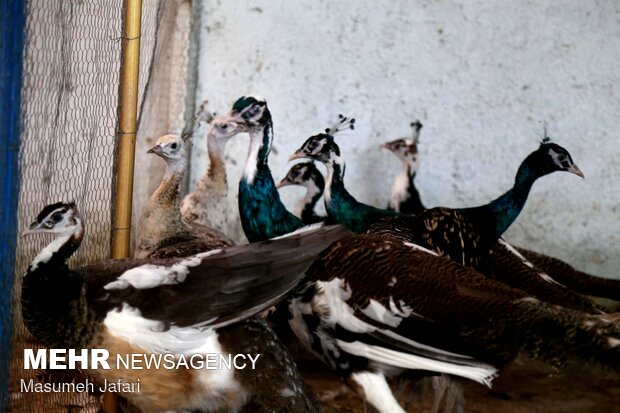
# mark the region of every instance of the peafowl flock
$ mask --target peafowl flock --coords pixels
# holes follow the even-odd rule
[[[74,269],[66,263],[79,247],[84,236],[84,224],[76,204],[61,202],[45,206],[25,233],[51,234],[55,238],[34,258],[23,279],[21,298],[23,320],[34,337],[51,348],[104,348],[112,354],[133,353],[187,355],[209,353],[260,353],[264,355],[254,372],[229,369],[170,372],[153,369],[133,371],[114,364],[110,370],[94,369],[84,371],[96,381],[141,380],[143,392],[122,394],[131,406],[146,412],[183,411],[243,411],[319,412],[319,407],[301,379],[293,359],[260,314],[277,305],[275,321],[287,324],[298,340],[362,398],[381,413],[404,413],[389,384],[390,379],[428,375],[467,379],[489,387],[505,366],[519,357],[539,360],[559,369],[574,359],[615,369],[620,368],[620,328],[615,317],[585,295],[620,297],[620,281],[600,279],[580,272],[556,259],[510,245],[500,238],[521,213],[535,180],[560,170],[584,177],[567,150],[546,138],[518,167],[513,187],[487,204],[465,208],[424,208],[414,182],[420,161],[417,146],[422,123],[412,122],[413,136],[382,144],[402,161],[401,171],[393,185],[388,210],[361,203],[344,187],[345,162],[335,138],[343,131],[354,128],[356,120],[340,115],[335,125],[307,139],[289,158],[311,160],[294,165],[276,185],[268,161],[274,136],[272,117],[265,100],[251,95],[237,99],[228,114],[214,118],[202,108],[182,136],[164,134],[150,151],[167,162],[164,178],[142,212],[135,259],[107,260]],[[238,216],[222,207],[228,189],[223,155],[226,142],[238,133],[250,134],[247,158],[239,183]],[[180,201],[181,182],[185,173],[188,142],[207,122],[210,167],[193,192]],[[291,214],[282,202],[277,189],[287,185],[304,185],[307,191]],[[222,231],[230,219],[238,219],[250,244],[236,246]],[[323,195],[327,217],[319,217],[313,209]],[[313,161],[326,166],[325,179]],[[462,400],[447,409],[462,410]]]
[[[514,188],[499,199],[485,206],[454,211],[443,209],[431,211],[426,217],[431,216],[431,220],[412,216],[404,216],[382,220],[371,228],[371,232],[432,247],[432,238],[449,240],[445,233],[456,233],[459,237],[469,234],[470,238],[469,251],[462,248],[469,243],[461,241],[453,244],[457,245],[457,249],[452,256],[473,267],[490,277],[527,292],[534,298],[565,307],[593,314],[602,314],[605,310],[581,294],[590,291],[596,291],[597,287],[585,288],[584,284],[617,286],[619,282],[590,276],[582,273],[577,275],[573,268],[547,256],[542,262],[553,262],[554,266],[547,265],[548,271],[558,273],[556,268],[561,267],[566,275],[557,277],[570,280],[568,284],[577,286],[575,291],[556,280],[527,260],[519,251],[502,240],[495,242],[522,209],[532,184],[538,177],[543,176],[555,170],[564,170],[583,177],[581,172],[565,149],[551,143],[547,139],[541,144],[540,148],[526,159],[519,169]],[[476,226],[456,214],[460,214],[482,217],[495,213],[490,221],[495,228],[482,230],[483,238],[477,233]],[[304,145],[307,152],[325,148],[325,138],[312,137]],[[416,231],[415,225],[421,221],[425,223],[421,231]],[[486,244],[476,253],[478,242]],[[444,254],[444,247],[436,246],[440,254]],[[292,157],[296,157],[304,151],[304,146]],[[308,148],[308,143],[314,141],[319,143]],[[495,243],[490,254],[484,253]],[[529,252],[536,259],[540,254]],[[467,262],[469,252],[472,253],[471,261]],[[329,146],[336,145],[331,138]],[[445,223],[443,227],[436,225],[441,222]],[[482,218],[479,222],[489,222]],[[433,236],[431,228],[436,231]],[[614,294],[608,291],[607,296]],[[451,217],[453,213],[457,218]]]
[[[612,298],[620,298],[619,294],[612,292],[620,287],[620,282],[578,272],[567,264],[553,258],[512,246],[500,239],[491,249],[491,253],[484,256],[483,262],[476,265],[477,269],[489,277],[498,279],[514,287],[522,289],[540,299],[568,307],[592,313],[599,313],[605,310],[591,301],[584,294]],[[417,140],[421,126],[420,122],[413,122],[414,140],[398,139],[383,145],[401,153],[401,158],[407,160],[403,165],[408,165],[396,179],[392,189],[391,199],[400,199],[404,205],[419,205],[423,208],[413,179],[420,162],[418,155],[413,158],[411,154],[417,154],[417,150],[412,147],[417,145]],[[315,187],[321,182],[314,174],[296,174],[297,184]],[[308,202],[306,197],[301,199],[297,207],[308,211],[314,209],[314,202]],[[525,258],[522,253],[548,263],[545,268],[540,268]],[[404,192],[402,182],[403,176],[408,177],[409,189]],[[392,236],[405,229],[399,227],[394,229]],[[414,219],[407,216],[398,219],[409,222]],[[381,231],[375,227],[374,231]],[[413,195],[410,199],[407,194]]]
[[[261,317],[251,317],[217,330],[224,343],[230,342],[230,346],[239,349],[237,353],[264,355],[262,361],[251,374],[237,373],[244,376],[244,387],[248,399],[243,408],[245,412],[261,407],[277,408],[282,411],[293,409],[300,412],[318,412],[318,407],[301,379],[294,362],[273,331]],[[152,228],[138,227],[139,233],[149,233],[159,247],[149,254],[149,258],[181,258],[233,245],[229,239],[220,239],[215,242],[204,235],[215,232],[195,221],[189,227],[203,237],[179,237],[187,231],[186,225],[179,220],[183,208],[179,209],[178,188],[169,202],[176,207],[169,210],[160,211],[158,225]],[[202,217],[208,205],[203,204],[186,205],[185,211],[192,217]],[[275,389],[292,389],[284,396],[278,391],[268,393],[264,391],[264,385],[259,378],[268,378]],[[160,147],[165,143],[159,142],[155,147],[169,165],[171,157],[165,149]],[[175,137],[175,153],[183,151],[185,142]],[[194,136],[197,129],[195,126],[190,132],[184,133],[186,141]],[[160,187],[168,185],[169,178],[166,173]],[[204,104],[194,118],[198,118],[204,111]],[[220,125],[211,128],[210,138],[215,136],[213,130]],[[223,202],[223,198],[213,198],[213,202]],[[153,214],[152,206],[147,203],[147,210]],[[227,131],[234,129],[234,125],[228,124]],[[229,131],[226,136],[234,136]],[[163,216],[167,212],[171,217]]]
[[[340,273],[350,270],[358,275],[334,279],[335,287],[327,287],[326,282],[331,281],[329,266],[318,269],[315,280],[299,288],[289,301],[289,310],[292,315],[291,328],[312,349],[347,380],[353,380],[367,401],[379,408],[387,400],[395,409],[386,411],[397,411],[384,377],[390,369],[404,366],[406,356],[417,353],[394,354],[387,350],[403,347],[394,341],[394,336],[389,334],[389,339],[378,339],[374,333],[371,340],[356,334],[367,331],[368,326],[358,325],[358,321],[391,321],[396,325],[400,324],[399,318],[408,317],[413,310],[417,317],[426,318],[409,304],[417,299],[428,300],[428,294],[398,300],[392,299],[393,289],[388,293],[376,281],[371,295],[366,295],[365,285],[360,285],[360,290],[353,289],[354,281],[362,271],[372,272],[372,279],[377,280],[383,275],[394,274],[393,268],[380,273],[388,261],[403,263],[401,258],[391,256],[390,251],[396,246],[390,243],[379,243],[372,248],[365,250],[365,242],[372,242],[368,237],[356,241],[351,248],[343,240],[339,243],[350,263],[345,269],[337,260],[329,261]],[[428,272],[421,279],[442,279],[445,271],[438,263],[432,265],[430,256],[447,256],[462,265],[478,269],[489,250],[521,211],[533,182],[538,178],[555,171],[567,171],[583,176],[566,150],[555,144],[543,142],[537,151],[528,156],[519,169],[514,187],[498,199],[480,207],[455,210],[440,207],[425,211],[417,215],[403,215],[380,220],[372,225],[368,231],[377,243],[379,239],[398,241],[410,249],[427,254],[428,263],[423,266]],[[339,154],[332,139],[322,137],[311,137],[297,153],[330,153],[321,160],[338,164]],[[356,380],[352,368],[339,371],[339,367],[354,364],[350,359],[337,360],[346,353],[363,358],[362,364],[372,362],[388,363],[378,368],[367,368],[361,379]],[[347,305],[359,309],[362,314],[359,318],[348,319],[332,317],[329,323],[321,314],[348,313]],[[386,394],[373,402],[370,391],[379,388],[386,390]],[[388,288],[401,281],[397,276],[384,281]],[[382,356],[370,357],[371,351],[388,351]],[[526,300],[539,300],[520,290],[515,290],[523,294]],[[379,305],[378,297],[390,296],[390,300]],[[420,341],[404,334],[403,341]],[[462,349],[451,349],[458,355],[465,353]],[[422,342],[425,347],[432,342],[425,338]],[[445,351],[440,342],[434,342],[441,351]],[[437,368],[435,372],[444,374],[448,371]],[[431,268],[441,268],[435,276]],[[600,323],[609,323],[609,319],[601,318]],[[375,288],[382,292],[373,297]],[[322,302],[324,309],[311,311],[319,307]],[[515,338],[510,338],[507,343],[514,343]],[[481,277],[476,271],[471,276]],[[473,294],[484,296],[484,291]],[[534,336],[527,340],[540,340]],[[542,353],[539,349],[535,349],[535,354]],[[412,292],[423,290],[416,287]],[[364,256],[369,262],[363,263]],[[589,305],[587,311],[595,306]]]
[[[320,228],[276,240],[248,245],[218,249],[178,258],[106,260],[78,268],[69,268],[67,261],[80,246],[85,231],[76,204],[59,202],[45,206],[24,234],[51,234],[56,238],[35,257],[24,276],[21,297],[22,314],[25,324],[34,337],[49,348],[106,349],[110,355],[110,369],[99,368],[85,370],[99,385],[104,381],[141,382],[141,392],[122,392],[127,400],[142,411],[157,412],[185,410],[198,412],[237,411],[244,406],[257,386],[256,379],[248,375],[235,373],[233,369],[190,369],[170,370],[154,367],[137,371],[116,363],[115,354],[172,354],[176,357],[207,353],[238,354],[246,352],[255,329],[235,328],[236,324],[250,318],[276,303],[303,278],[305,270],[328,241],[341,238],[338,227]],[[286,387],[278,390],[288,397],[296,396],[302,389]],[[306,409],[301,411],[316,411],[311,405]]]

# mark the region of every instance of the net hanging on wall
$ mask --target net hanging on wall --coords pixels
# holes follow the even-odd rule
[[[44,205],[60,201],[75,201],[82,214],[86,229],[83,244],[69,263],[73,267],[108,258],[110,253],[113,164],[117,126],[117,108],[121,63],[123,2],[106,0],[66,1],[31,0],[27,7],[21,102],[22,131],[21,140],[21,181],[18,216],[20,233],[25,229]],[[42,235],[18,239],[15,269],[13,336],[13,354],[10,372],[10,404],[12,412],[67,412],[79,406],[86,407],[82,412],[97,411],[99,400],[84,393],[25,393],[20,391],[20,380],[37,376],[37,372],[23,369],[22,349],[39,347],[22,324],[19,303],[21,278],[32,259],[50,239]],[[141,61],[139,97],[143,96],[156,41],[159,0],[143,0],[142,11]]]

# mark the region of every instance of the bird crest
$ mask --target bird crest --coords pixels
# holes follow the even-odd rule
[[[187,123],[183,130],[181,134],[181,138],[184,142],[193,137],[200,127],[205,123],[210,124],[214,118],[215,113],[211,113],[207,111],[208,100],[204,100],[201,104],[190,122]]]
[[[551,138],[548,135],[547,121],[543,121],[543,136],[540,143],[542,145],[547,144],[551,142]]]
[[[341,132],[349,129],[353,130],[355,126],[355,119],[347,117],[341,114],[339,114],[337,119],[332,126],[325,129],[325,133],[332,136]]]
[[[417,119],[410,123],[412,130],[411,140],[412,139],[412,144],[417,144],[419,139],[420,133],[421,128],[422,130],[423,124]]]

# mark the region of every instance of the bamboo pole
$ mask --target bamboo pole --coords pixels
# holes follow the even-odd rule
[[[119,121],[117,167],[113,223],[112,246],[111,258],[128,258],[130,251],[130,237],[132,200],[137,119],[139,65],[140,53],[141,7],[141,0],[125,0],[125,13],[123,45],[119,101]]]
[[[119,101],[119,122],[116,182],[114,197],[113,226],[111,252],[111,258],[128,258],[130,253],[130,240],[134,167],[136,134],[137,129],[138,91],[140,52],[141,20],[142,0],[125,0],[124,33],[122,41],[122,56]],[[118,397],[113,393],[104,393],[103,406],[105,413],[119,413]]]

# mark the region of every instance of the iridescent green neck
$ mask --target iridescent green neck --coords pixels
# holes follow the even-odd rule
[[[238,198],[240,218],[244,232],[250,242],[260,241],[291,232],[303,226],[303,222],[287,211],[281,201],[268,165],[268,157],[271,147],[273,131],[270,119],[262,128],[258,128],[250,133],[250,147],[243,175],[239,183],[239,193]]]
[[[458,210],[477,224],[484,233],[495,241],[505,232],[516,219],[524,207],[533,184],[537,179],[546,173],[539,171],[536,165],[534,154],[530,154],[523,162],[520,166],[516,175],[514,186],[508,191],[488,204],[477,207]]]
[[[383,217],[398,215],[397,213],[372,207],[357,201],[345,188],[343,180],[344,176],[344,163],[339,156],[333,155],[329,163],[325,163],[328,170],[324,195],[326,209],[330,218],[333,222],[341,224],[350,230],[357,233],[362,233],[366,231],[368,227]]]

